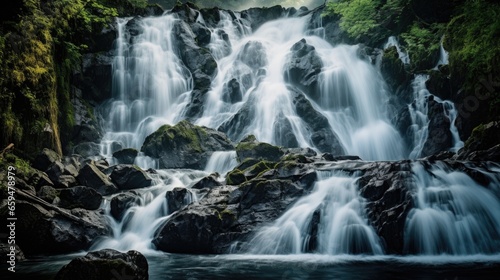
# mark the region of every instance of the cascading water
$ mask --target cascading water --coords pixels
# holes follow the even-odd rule
[[[211,32],[210,50],[218,65],[218,72],[205,96],[202,116],[194,120],[196,124],[218,129],[240,112],[251,112],[248,118],[233,123],[225,132],[237,142],[248,134],[254,134],[259,141],[281,144],[280,128],[287,127],[295,139],[296,146],[316,148],[311,139],[312,133],[303,119],[297,114],[289,84],[285,80],[285,67],[291,56],[291,48],[302,39],[315,50],[322,64],[315,98],[301,92],[314,109],[328,120],[327,128],[335,134],[346,153],[358,155],[365,160],[395,160],[407,157],[406,148],[411,150],[410,158],[419,158],[427,136],[428,123],[426,99],[430,94],[425,87],[426,75],[417,75],[413,83],[415,103],[409,106],[414,132],[413,146],[404,148],[402,138],[390,123],[388,116],[386,88],[375,66],[359,57],[359,46],[340,45],[333,47],[319,36],[325,32],[307,30],[310,15],[298,18],[285,18],[265,23],[252,34],[249,22],[237,13],[231,14],[221,10],[219,23]],[[106,132],[102,144],[102,154],[111,159],[114,146],[140,148],[145,137],[164,124],[174,124],[184,118],[182,113],[190,99],[192,84],[191,74],[177,56],[171,33],[176,19],[172,14],[159,17],[138,19],[119,19],[115,58],[113,64],[113,99],[103,105]],[[338,173],[319,172],[320,179],[310,193],[301,198],[271,225],[262,228],[251,242],[253,249],[249,252],[261,254],[294,254],[310,252],[333,255],[346,254],[384,254],[383,245],[365,217],[363,200],[358,194],[356,178]],[[483,200],[498,206],[498,200],[463,174],[438,168],[430,172],[424,171],[417,164],[414,168],[418,183],[417,208],[412,211],[407,220],[404,245],[409,254],[466,254],[498,252],[499,218],[494,206],[491,211],[479,205]],[[153,187],[136,191],[136,201],[119,220],[111,217],[110,196],[105,205],[113,230],[113,236],[101,239],[91,249],[108,248],[150,250],[154,232],[171,214],[165,198],[166,192],[178,187],[187,188],[196,181],[214,172],[224,175],[236,166],[236,153],[232,152],[213,152],[204,171],[182,170],[159,170]],[[440,103],[451,122],[450,131],[454,138],[452,151],[462,147],[454,122],[457,114],[452,103],[434,98]],[[385,47],[396,46],[401,60],[406,64],[411,63],[393,36]],[[138,157],[135,163],[142,167],[155,167],[155,161],[147,157]],[[198,23],[205,23],[200,13],[196,19]],[[451,191],[433,195],[444,188]],[[443,240],[444,234],[450,234],[450,240]],[[134,29],[137,35],[131,35],[128,29]],[[463,242],[472,242],[470,246],[458,244]]]
[[[303,38],[314,47],[324,66],[319,78],[320,88],[319,100],[310,100],[314,108],[329,120],[332,130],[338,137],[341,144],[348,154],[355,154],[367,160],[375,160],[400,159],[404,157],[401,137],[388,121],[383,109],[386,98],[383,83],[378,77],[375,68],[357,56],[357,46],[339,46],[334,48],[324,40],[307,32],[307,23],[310,17],[280,19],[266,23],[251,35],[241,37],[245,32],[234,35],[236,30],[247,30],[242,27],[237,27],[222,14],[220,27],[229,37],[229,44],[216,36],[212,35],[211,49],[218,49],[214,56],[218,59],[219,73],[215,79],[207,98],[204,115],[195,122],[200,125],[217,128],[224,124],[240,111],[251,111],[253,116],[250,120],[238,122],[228,129],[228,134],[237,141],[249,134],[255,135],[259,141],[280,144],[279,128],[288,122],[299,147],[315,147],[311,142],[311,133],[302,119],[297,115],[291,94],[284,79],[285,66],[290,58],[292,46]],[[236,85],[239,96],[235,97],[234,103],[229,101],[227,86]],[[231,48],[229,54],[219,51]]]
[[[413,131],[413,149],[410,154],[409,158],[414,159],[419,158],[425,143],[428,137],[428,126],[429,122],[428,113],[428,98],[432,95],[434,100],[443,105],[443,111],[450,121],[450,132],[452,136],[452,145],[450,150],[454,152],[458,151],[465,144],[460,139],[459,133],[455,125],[455,121],[457,116],[457,111],[454,105],[451,101],[443,100],[433,95],[427,90],[426,83],[429,77],[426,75],[416,75],[412,85],[413,88],[414,102],[408,106],[412,122],[411,128]]]
[[[187,204],[197,200],[196,194],[187,187],[208,174],[202,171],[176,170],[158,170],[156,175],[150,175],[154,180],[154,186],[144,189],[134,190],[132,194],[135,198],[130,207],[126,210],[121,219],[115,219],[111,214],[111,201],[114,196],[107,197],[104,203],[104,207],[108,220],[114,235],[102,238],[93,244],[90,250],[97,250],[106,248],[110,248],[123,251],[133,249],[143,251],[149,251],[153,249],[151,241],[155,231],[172,213],[165,198],[166,193],[176,188],[187,188],[188,192],[185,203]]]
[[[185,68],[176,55],[176,46],[174,46],[171,34],[176,19],[171,14],[159,17],[147,18],[140,20],[127,18],[117,20],[118,37],[116,43],[116,55],[113,62],[113,99],[103,105],[103,116],[107,116],[105,126],[106,133],[102,141],[102,154],[111,160],[114,145],[139,149],[147,136],[164,124],[173,124],[180,120],[182,110],[187,103],[192,84],[190,72]],[[138,29],[139,35],[133,37],[125,31],[129,24]]]
[[[500,200],[494,193],[498,193],[498,178],[492,177],[492,182],[488,187],[481,186],[465,173],[459,172],[452,172],[445,166],[436,165],[430,170],[426,170],[422,164],[415,162],[413,168],[418,189],[415,200],[417,205],[408,215],[405,231],[405,253],[432,255],[442,254],[461,255],[498,253],[500,249]]]
[[[293,206],[271,225],[262,228],[250,242],[252,247],[248,252],[258,254],[296,254],[310,252],[333,255],[346,254],[384,254],[377,236],[364,217],[363,201],[358,194],[356,182],[356,178],[330,172],[321,171],[317,173],[319,178],[310,194],[298,200]]]
[[[390,36],[388,39],[388,40],[384,46],[384,49],[386,49],[393,46],[396,47],[398,54],[400,60],[405,64],[410,64],[410,59],[408,53],[404,52],[401,47],[396,37],[394,36]]]

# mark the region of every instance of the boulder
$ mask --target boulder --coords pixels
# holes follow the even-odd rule
[[[85,158],[100,156],[101,151],[99,150],[101,149],[99,144],[92,142],[83,142],[73,147],[73,153],[76,154],[80,155]]]
[[[468,138],[463,147],[458,153],[458,159],[463,159],[476,160],[486,160],[499,161],[498,156],[498,145],[500,142],[500,121],[496,121],[483,124],[478,126],[473,130],[472,135]]]
[[[190,192],[185,188],[181,188],[179,187],[169,191],[167,191],[165,196],[166,198],[168,208],[168,212],[169,214],[179,210],[180,209],[184,206],[189,204],[192,200],[192,196]]]
[[[59,196],[59,192],[57,190],[50,186],[42,186],[39,190],[36,195],[43,200],[47,202],[52,204],[57,197]]]
[[[58,206],[66,209],[81,208],[89,210],[95,210],[99,208],[102,200],[102,195],[95,190],[89,187],[83,186],[77,186],[66,189],[59,190],[59,196],[60,200]]]
[[[180,121],[176,126],[165,125],[161,127],[155,132],[147,137],[141,149],[147,156],[159,159],[160,168],[184,168],[203,169],[205,166],[211,154],[215,151],[224,151],[233,150],[234,148],[230,140],[222,133],[209,128],[197,126],[192,124],[187,121]]]
[[[242,62],[249,66],[249,67],[255,71],[259,69],[267,66],[268,62],[264,45],[258,41],[250,41],[245,44],[243,48],[238,55],[238,59]]]
[[[54,279],[59,280],[83,280],[118,279],[124,279],[145,280],[149,279],[148,268],[148,264],[147,260],[140,252],[131,250],[126,253],[122,253],[112,249],[105,249],[100,251],[90,252],[83,257],[78,257],[74,259],[68,264],[61,268]]]
[[[135,159],[137,156],[139,152],[138,150],[131,148],[127,148],[115,152],[113,153],[113,157],[117,159],[119,164],[133,164]]]
[[[218,174],[212,174],[208,176],[201,179],[196,183],[192,186],[192,189],[211,189],[218,186],[219,186],[223,185],[217,180]]]
[[[92,188],[102,195],[107,195],[118,192],[118,188],[110,181],[106,175],[97,168],[95,164],[91,163],[86,163],[82,168],[79,174],[76,179],[81,185],[86,186]]]
[[[307,98],[301,93],[290,88],[291,92],[293,95],[293,102],[297,114],[307,125],[311,133],[311,141],[318,150],[322,152],[328,152],[337,155],[344,155],[344,150],[337,137],[331,129],[327,118],[320,113],[316,111]]]
[[[124,192],[126,193],[121,193],[115,196],[111,199],[110,206],[111,210],[110,211],[112,216],[117,220],[121,220],[127,209],[128,209],[133,206],[138,205],[140,198],[138,194],[134,192]]]
[[[116,185],[120,190],[127,190],[139,188],[143,188],[151,186],[152,180],[147,173],[138,167],[133,165],[120,165],[122,164],[112,167],[112,171],[110,177],[111,179]]]
[[[45,172],[52,164],[61,160],[61,156],[54,151],[46,148],[44,148],[42,152],[36,156],[33,162],[32,163],[32,167],[33,167],[43,172]]]
[[[242,140],[236,147],[237,158],[239,162],[243,162],[245,159],[250,158],[261,160],[277,161],[285,154],[282,148],[266,143],[262,142],[258,142],[253,135],[251,135]]]
[[[254,31],[258,29],[264,23],[269,21],[278,19],[282,17],[285,13],[286,9],[278,5],[270,7],[254,8],[247,9],[241,12],[241,18],[247,20],[251,23],[251,27]]]
[[[428,116],[429,120],[428,129],[428,136],[422,150],[421,156],[424,157],[431,155],[450,149],[452,145],[452,140],[453,138],[450,129],[450,119],[446,116],[445,111],[444,104],[438,102],[434,100],[432,94],[428,99]]]
[[[284,77],[285,81],[297,87],[314,100],[318,100],[319,96],[318,79],[322,70],[323,64],[314,47],[308,44],[304,38],[298,42],[294,44],[290,50],[292,52],[288,61],[284,67],[285,72]]]
[[[98,237],[109,234],[110,230],[107,225],[103,212],[84,210],[86,209],[74,209],[69,213],[55,206],[51,207],[58,211],[49,211],[40,205],[22,200],[18,199],[16,202],[16,216],[18,219],[16,223],[16,243],[22,248],[24,253],[28,255],[43,254],[60,254],[74,252],[88,249],[90,246]]]

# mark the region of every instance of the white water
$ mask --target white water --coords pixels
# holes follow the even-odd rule
[[[166,192],[178,188],[187,188],[190,195],[188,203],[198,200],[196,194],[187,187],[202,178],[208,174],[202,171],[182,170],[158,170],[158,176],[151,175],[154,180],[154,186],[144,189],[133,190],[139,193],[138,198],[136,201],[137,205],[127,209],[121,220],[116,220],[110,213],[111,209],[110,202],[113,196],[106,197],[104,204],[107,219],[112,229],[112,236],[103,237],[94,243],[90,250],[98,250],[108,248],[124,251],[131,250],[137,250],[143,252],[151,252],[154,248],[151,242],[153,238],[154,233],[159,226],[170,217],[170,213],[165,196]]]
[[[434,68],[434,70],[438,70],[439,66],[444,65],[448,65],[449,61],[449,56],[448,52],[444,49],[443,42],[444,38],[441,38],[440,45],[440,56],[438,62]]]
[[[413,167],[418,189],[416,197],[416,206],[408,215],[405,231],[405,252],[412,254],[434,255],[443,254],[460,255],[489,254],[498,253],[500,249],[500,201],[498,195],[484,187],[477,184],[472,178],[461,172],[450,172],[445,166],[435,165],[431,171],[427,171],[418,161]],[[498,188],[498,181],[492,183],[490,187],[494,190]]]
[[[410,58],[407,52],[403,51],[396,37],[394,36],[390,36],[388,39],[388,40],[384,46],[384,49],[386,49],[390,47],[395,46],[397,50],[399,58],[404,64],[410,64]]]
[[[296,254],[305,253],[312,249],[317,253],[330,255],[351,254],[384,254],[378,238],[373,229],[368,225],[364,215],[363,200],[359,197],[357,189],[356,178],[348,177],[344,175],[323,171],[318,174],[319,178],[310,194],[300,199],[287,211],[271,225],[262,228],[250,242],[251,246],[249,253],[258,254]],[[319,211],[319,220],[316,237],[310,235],[313,217],[315,211]],[[316,248],[309,248],[309,243],[312,238],[317,238]]]
[[[172,42],[171,31],[176,20],[172,15],[160,16],[162,17],[146,18],[137,21],[142,31],[139,35],[133,37],[125,32],[126,25],[131,19],[118,19],[117,23],[118,35],[116,42],[116,55],[113,62],[113,99],[103,106],[103,115],[106,121],[105,128],[106,132],[102,141],[102,154],[109,159],[113,150],[112,145],[117,143],[123,147],[130,147],[140,149],[146,137],[164,124],[173,124],[181,119],[181,112],[187,103],[192,85],[191,75],[176,55],[176,47]]]
[[[404,147],[401,137],[388,120],[386,105],[387,99],[384,82],[380,79],[376,68],[357,56],[358,47],[342,45],[333,47],[321,38],[306,30],[308,17],[284,19],[266,23],[253,33],[243,19],[234,22],[226,12],[221,11],[221,23],[213,31],[209,47],[218,63],[218,73],[213,82],[204,105],[203,116],[196,120],[196,124],[217,128],[246,106],[254,113],[248,123],[238,123],[228,131],[236,141],[252,133],[261,141],[278,144],[277,129],[282,122],[288,122],[299,146],[314,148],[310,140],[311,132],[295,111],[290,93],[284,81],[284,66],[290,54],[290,47],[303,38],[315,48],[324,65],[321,73],[318,100],[310,100],[314,108],[329,120],[330,129],[336,133],[346,153],[358,155],[365,160],[392,160],[406,158],[405,148],[412,150],[409,158],[418,158],[427,137],[427,109],[425,100],[430,94],[425,87],[426,76],[417,75],[414,82],[415,108],[410,108],[416,135],[412,147]],[[140,148],[145,137],[164,124],[174,124],[183,119],[182,113],[189,100],[192,87],[191,75],[176,55],[170,32],[176,19],[172,15],[138,20],[143,31],[133,38],[125,32],[125,26],[130,19],[119,19],[115,59],[113,65],[113,99],[103,106],[107,132],[102,143],[102,154],[111,159],[113,142],[124,147]],[[321,211],[316,252],[329,255],[361,253],[366,254],[384,254],[378,238],[364,216],[363,200],[358,195],[354,178],[330,173],[317,182],[312,192],[300,199],[272,225],[263,228],[252,243],[255,247],[252,252],[262,254],[299,254],[307,252],[310,239],[308,228],[314,212]],[[474,195],[465,187],[475,183],[463,177],[463,173],[452,173],[437,170],[435,179],[424,174],[417,168],[415,173],[420,174],[418,208],[413,211],[407,222],[407,252],[427,254],[472,254],[499,252],[497,244],[487,248],[485,242],[494,240],[492,236],[477,228],[487,228],[491,219],[496,230],[498,214],[492,213],[498,206],[498,200],[477,190],[479,186],[473,184]],[[104,248],[147,251],[152,249],[151,241],[155,230],[170,216],[164,193],[176,187],[186,188],[202,177],[214,172],[224,175],[236,165],[235,152],[214,152],[210,158],[204,171],[160,171],[155,186],[140,191],[139,205],[130,208],[122,220],[116,221],[108,214],[114,235],[103,239],[93,245],[92,250]],[[471,197],[468,206],[460,209],[474,217],[474,208],[483,209],[482,200],[495,203],[491,211],[482,210],[476,213],[485,213],[484,218],[475,227],[474,220],[450,211],[445,200],[436,203],[425,198],[435,187],[457,189],[453,199],[461,203]],[[457,113],[451,102],[435,99],[441,103],[452,124],[450,130],[455,139],[452,149],[456,150],[463,145],[453,124]],[[224,86],[233,79],[238,81],[242,99],[234,104],[224,100]],[[453,245],[439,239],[448,226],[470,228],[470,236],[481,237],[468,239],[465,229],[449,230]],[[154,159],[140,155],[134,163],[143,168],[158,167]],[[401,60],[407,64],[410,60],[393,38],[387,43],[396,45]],[[247,51],[260,46],[262,50],[257,57]],[[463,241],[471,241],[474,245],[454,245]],[[219,31],[224,31],[228,37],[228,42],[222,38]],[[108,196],[105,210],[110,212]]]
[[[450,132],[452,136],[452,145],[449,150],[455,152],[463,147],[464,143],[460,138],[458,131],[455,125],[455,121],[457,116],[457,111],[453,103],[447,100],[442,100],[436,96],[434,96],[427,90],[426,83],[429,77],[425,75],[420,74],[415,76],[413,83],[412,81],[414,103],[408,105],[409,110],[412,121],[411,129],[413,130],[413,149],[410,154],[409,158],[414,159],[419,158],[425,143],[428,138],[428,126],[429,122],[428,113],[428,103],[427,99],[432,95],[435,101],[442,104],[444,114],[450,119]]]

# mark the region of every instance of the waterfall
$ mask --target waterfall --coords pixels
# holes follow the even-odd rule
[[[115,219],[111,214],[111,200],[119,194],[110,196],[105,198],[104,207],[108,223],[111,227],[113,235],[111,236],[102,237],[93,244],[90,250],[98,250],[108,248],[124,251],[134,249],[142,252],[154,250],[151,242],[155,231],[160,225],[170,217],[169,206],[165,197],[168,190],[171,191],[175,188],[187,188],[189,194],[187,204],[197,200],[196,194],[187,187],[208,174],[202,171],[176,170],[158,170],[156,175],[151,175],[154,180],[154,186],[144,189],[132,190],[131,195],[135,196],[135,200],[125,211],[121,219]]]
[[[414,102],[408,106],[412,122],[411,128],[413,132],[413,149],[410,154],[409,158],[414,159],[419,158],[425,143],[428,138],[428,127],[429,123],[428,112],[428,97],[433,96],[435,101],[443,105],[443,112],[450,121],[450,132],[452,136],[452,145],[449,149],[454,152],[458,151],[465,144],[461,140],[457,129],[455,125],[455,121],[457,116],[457,111],[452,101],[442,100],[429,92],[426,86],[426,81],[430,78],[426,75],[418,74],[420,75],[416,75],[412,83]]]
[[[191,74],[176,55],[176,47],[173,42],[171,34],[176,19],[171,14],[159,17],[144,18],[139,20],[127,18],[117,20],[118,37],[116,41],[116,55],[112,63],[113,79],[113,98],[102,106],[102,114],[105,118],[105,134],[102,141],[102,154],[109,159],[116,147],[130,147],[139,149],[146,137],[164,124],[173,124],[180,120],[182,110],[187,103],[192,86]],[[135,28],[139,34],[133,37],[126,28]]]
[[[236,157],[237,159],[236,151],[217,151],[212,154],[207,163],[205,169],[206,172],[216,172],[224,176],[235,167],[236,167],[238,163]]]
[[[498,178],[494,179],[490,185],[485,187],[478,184],[470,177],[464,173],[455,171],[451,172],[445,166],[437,165],[430,170],[426,170],[422,164],[415,162],[413,168],[418,189],[415,199],[416,207],[412,209],[408,216],[405,229],[405,253],[430,255],[447,254],[455,255],[486,254],[497,253],[500,249],[500,200],[498,194]]]
[[[434,68],[434,70],[438,70],[439,66],[444,65],[448,65],[448,61],[449,57],[448,52],[445,50],[443,45],[444,37],[442,37],[440,41],[440,56],[438,62]]]
[[[297,114],[291,93],[284,79],[284,68],[290,58],[292,46],[302,39],[314,47],[324,66],[319,78],[320,99],[316,100],[308,99],[316,110],[329,120],[330,128],[338,137],[347,154],[355,154],[366,160],[375,160],[400,159],[404,157],[401,137],[388,120],[383,109],[387,100],[382,81],[378,78],[376,69],[369,63],[360,59],[357,54],[358,46],[344,46],[333,47],[321,38],[307,31],[307,23],[311,16],[296,18],[285,18],[265,23],[252,34],[247,34],[247,30],[238,20],[228,21],[226,15],[221,11],[221,21],[213,34],[210,46],[217,60],[219,72],[208,93],[204,114],[195,124],[218,128],[242,112],[252,114],[247,120],[243,118],[228,129],[228,135],[237,141],[249,134],[255,135],[259,141],[281,145],[279,129],[288,125],[299,147],[313,147],[311,131]],[[228,101],[228,87],[239,94],[234,102]],[[226,42],[216,35],[220,29],[230,36]],[[238,26],[233,23],[238,22]]]
[[[390,47],[395,46],[397,50],[399,58],[404,64],[410,64],[410,59],[408,53],[404,52],[401,47],[396,37],[394,36],[390,36],[388,39],[388,40],[384,46],[384,49],[386,49]]]
[[[271,225],[263,227],[250,242],[252,247],[248,252],[256,254],[296,254],[310,252],[333,255],[346,254],[384,254],[378,238],[373,229],[368,225],[364,215],[363,200],[359,197],[356,184],[356,178],[350,177],[332,172],[321,171],[318,175],[319,179],[316,183],[311,193],[298,200],[295,204]]]

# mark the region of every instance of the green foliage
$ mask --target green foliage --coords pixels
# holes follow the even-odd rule
[[[440,41],[443,33],[444,26],[441,24],[433,24],[427,27],[422,26],[422,24],[415,22],[409,29],[407,32],[401,34],[412,63],[412,67],[416,70],[430,69],[434,66],[439,58]]]
[[[409,12],[408,0],[389,0],[385,1],[379,0],[340,0],[328,2],[325,10],[323,16],[339,15],[341,20],[340,25],[341,29],[345,32],[352,38],[354,42],[360,41],[365,43],[378,44],[387,38],[391,33],[398,33],[406,27],[408,20],[411,20],[412,16]]]
[[[493,89],[489,86],[485,88],[481,82],[483,79],[488,80],[493,80],[493,84],[498,84],[500,75],[500,71],[497,66],[500,65],[500,4],[482,0],[476,1],[466,1],[460,8],[448,25],[444,41],[445,47],[449,52],[450,71],[455,84],[457,82],[466,95],[474,95],[477,88],[482,88],[489,97],[485,103],[488,108],[482,108],[479,110],[489,111],[488,119],[481,121],[486,122],[498,119],[499,115],[500,95],[498,86]]]

